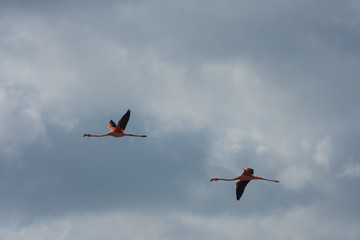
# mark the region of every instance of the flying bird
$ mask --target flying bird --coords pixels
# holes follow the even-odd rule
[[[126,136],[139,137],[148,137],[145,135],[140,135],[128,134],[124,132],[125,129],[130,117],[130,110],[128,110],[119,121],[117,125],[116,126],[115,122],[112,120],[109,121],[108,128],[112,131],[106,134],[100,135],[84,134],[83,137],[103,137],[107,136],[120,137]]]
[[[240,181],[236,182],[236,196],[237,200],[239,200],[243,194],[244,191],[247,184],[252,180],[262,180],[274,182],[280,182],[277,180],[273,180],[262,178],[263,177],[254,176],[254,170],[250,168],[243,167],[244,171],[241,175],[237,177],[232,179],[214,178],[211,179],[210,182],[213,181],[217,181],[221,180],[226,181],[233,181],[238,180]]]

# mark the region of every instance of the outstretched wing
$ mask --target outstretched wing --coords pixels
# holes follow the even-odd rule
[[[130,110],[128,110],[119,121],[116,127],[117,132],[118,131],[125,130],[125,129],[130,117]]]
[[[112,131],[114,131],[116,129],[116,125],[114,121],[112,120],[111,119],[108,125],[108,128]]]
[[[236,196],[237,200],[239,200],[243,194],[244,191],[246,186],[250,181],[251,180],[241,180],[237,182],[236,183]]]

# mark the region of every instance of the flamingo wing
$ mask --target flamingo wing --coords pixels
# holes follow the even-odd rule
[[[116,131],[122,131],[120,130],[124,131],[129,120],[130,116],[130,110],[128,110],[119,121],[116,127]]]
[[[116,129],[116,125],[114,121],[112,120],[111,119],[108,125],[108,128],[113,131]]]
[[[241,180],[237,182],[236,183],[236,196],[237,200],[239,200],[243,194],[244,191],[246,186],[250,181],[251,180]]]

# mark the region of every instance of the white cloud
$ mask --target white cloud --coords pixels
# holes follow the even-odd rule
[[[352,240],[357,240],[360,235],[359,221],[343,216],[331,217],[332,212],[320,205],[300,206],[287,209],[278,209],[263,215],[231,215],[227,214],[215,215],[197,215],[187,212],[170,212],[164,213],[152,211],[140,212],[117,212],[98,214],[89,214],[35,222],[29,225],[18,227],[0,227],[0,238],[18,240],[26,238],[28,240],[45,240],[49,239],[60,240],[74,240],[82,239],[93,240],[101,238],[110,240],[121,239],[137,240],[144,239],[151,240],[204,239],[214,240],[219,238],[236,239],[245,234],[248,240],[259,239],[279,240],[296,239],[337,239],[342,238]]]
[[[329,165],[331,160],[332,148],[331,139],[329,136],[324,138],[317,143],[315,153],[313,157],[313,158],[315,161],[315,162],[324,167],[329,167]]]
[[[69,117],[69,103],[73,97],[72,89],[76,88],[76,83],[70,70],[65,65],[66,52],[63,47],[59,42],[59,37],[56,32],[44,19],[37,17],[33,17],[17,18],[13,16],[2,15],[0,27],[3,29],[3,37],[0,41],[0,104],[1,118],[0,123],[1,135],[0,146],[2,154],[9,158],[21,156],[22,150],[38,140],[46,145],[49,144],[48,138],[45,142],[39,139],[47,138],[46,123],[49,119],[66,129],[72,128],[76,122],[73,118]]]
[[[348,179],[355,178],[359,178],[360,176],[360,164],[358,163],[353,163],[355,162],[351,163],[350,163],[343,167],[343,170],[339,175],[340,178],[350,178]]]
[[[23,148],[28,146],[37,139],[45,136],[46,130],[41,115],[42,110],[38,105],[39,101],[36,96],[27,93],[23,89],[19,89],[3,86],[5,85],[0,85],[0,113],[1,117],[0,122],[0,147],[2,159],[10,159],[14,157],[16,158],[20,156]]]
[[[243,147],[242,143],[243,139],[242,135],[238,133],[233,129],[228,129],[224,134],[223,138],[220,138],[220,136],[217,136],[212,143],[209,153],[209,163],[215,166],[218,166],[229,170],[234,171],[234,166],[236,166],[236,157]],[[240,166],[237,167],[240,168]]]
[[[311,168],[309,168],[302,166],[298,166],[292,165],[282,170],[282,171],[279,175],[279,179],[285,188],[290,190],[297,191],[301,190],[312,180],[313,174]]]

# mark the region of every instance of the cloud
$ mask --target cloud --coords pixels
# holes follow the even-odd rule
[[[343,237],[350,240],[357,239],[360,233],[358,227],[359,221],[354,219],[343,216],[336,218],[331,217],[330,211],[323,206],[315,205],[311,206],[297,206],[286,210],[282,209],[277,209],[266,215],[259,215],[253,214],[238,216],[225,214],[214,216],[210,215],[202,216],[187,212],[174,212],[152,211],[141,212],[137,211],[117,211],[98,214],[75,215],[44,221],[37,221],[29,225],[21,226],[14,226],[10,228],[0,228],[0,235],[5,239],[23,239],[25,235],[28,240],[56,239],[55,240],[91,239],[105,238],[110,240],[122,238],[131,239],[185,239],[218,239],[222,237],[229,239],[238,239],[239,235],[247,234],[247,239],[261,239],[261,238],[282,240],[289,239],[307,239],[311,238],[322,239],[336,239]],[[339,227],[343,231],[338,231]]]
[[[76,82],[72,76],[71,70],[66,69],[64,49],[59,42],[58,36],[56,32],[44,19],[37,17],[20,18],[10,17],[6,15],[1,17],[2,21],[1,27],[4,37],[0,42],[1,60],[0,75],[0,92],[1,96],[0,101],[2,116],[0,123],[0,127],[3,129],[1,138],[0,147],[5,151],[1,151],[9,158],[21,156],[23,150],[36,141],[42,141],[41,138],[46,139],[43,146],[48,145],[49,141],[47,134],[48,122],[52,122],[59,126],[70,130],[76,121],[69,116],[68,106],[61,104],[71,99],[71,91],[76,87]]]
[[[291,166],[286,169],[282,170],[283,171],[279,174],[279,178],[281,182],[285,187],[285,188],[290,190],[297,191],[301,190],[308,184],[309,184],[312,179],[313,175],[311,168],[296,166]]]
[[[331,159],[331,153],[332,149],[331,138],[329,137],[325,137],[325,138],[318,142],[318,143],[316,146],[316,151],[313,157],[314,160],[320,165],[326,167],[328,167],[330,163]]]
[[[22,150],[46,135],[46,130],[41,115],[42,110],[38,105],[39,99],[33,94],[29,93],[24,89],[8,86],[0,85],[0,113],[1,117],[0,124],[0,154],[3,159],[20,158]]]
[[[353,162],[352,163],[348,163],[347,165],[343,167],[343,171],[339,174],[339,177],[342,178],[355,179],[360,177],[360,164]]]
[[[59,239],[98,238],[102,236],[142,239],[148,236],[153,239],[224,238],[234,239],[247,230],[253,239],[271,237],[275,239],[340,238],[357,239],[358,214],[354,211],[358,195],[353,182],[340,186],[332,174],[340,165],[345,167],[337,178],[358,179],[358,166],[354,163],[344,164],[343,159],[352,154],[356,160],[359,152],[356,142],[359,136],[358,28],[359,6],[350,1],[343,3],[285,2],[280,0],[265,4],[259,1],[229,1],[225,4],[214,1],[200,2],[187,1],[177,4],[161,1],[117,1],[103,5],[66,2],[48,5],[39,1],[31,4],[14,1],[1,9],[0,26],[0,144],[1,156],[17,157],[24,163],[20,166],[2,164],[0,190],[2,202],[1,215],[10,217],[21,213],[28,225],[9,227],[6,222],[0,224],[1,237],[12,239],[28,236],[35,239]],[[254,167],[256,174],[265,177],[277,176],[282,183],[249,185],[245,199],[238,203],[234,198],[234,184],[209,184],[209,177],[231,177],[242,173],[241,166]],[[119,118],[129,108],[133,110],[127,131],[149,134],[148,139],[83,139],[82,133],[107,131],[106,125],[109,120]],[[17,135],[13,128],[19,126],[30,126]]]

